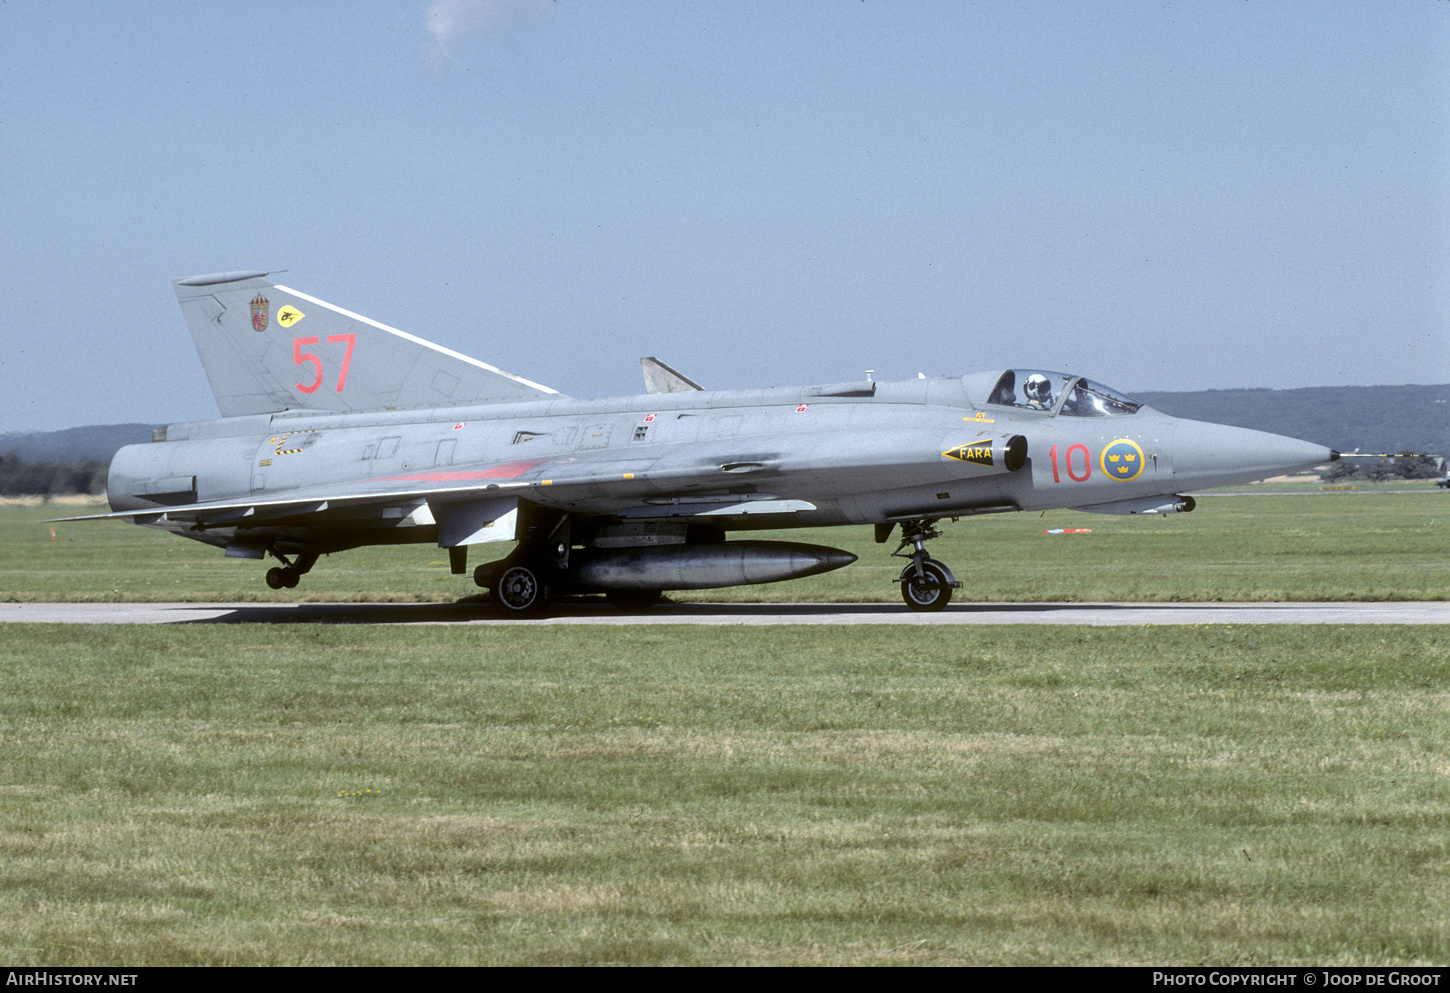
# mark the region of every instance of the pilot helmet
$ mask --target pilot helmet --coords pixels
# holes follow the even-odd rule
[[[1050,383],[1047,377],[1041,374],[1031,374],[1024,383],[1024,393],[1030,401],[1046,404],[1051,402],[1052,397]]]

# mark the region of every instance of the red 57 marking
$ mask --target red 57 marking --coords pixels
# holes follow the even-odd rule
[[[300,366],[312,364],[316,375],[310,384],[297,383],[296,388],[307,395],[316,391],[322,383],[323,375],[323,362],[315,353],[301,351],[303,345],[318,345],[320,340],[317,336],[294,338],[294,364]],[[346,348],[342,358],[342,363],[334,392],[343,392],[355,345],[356,333],[327,336],[327,344],[345,344]]]
[[[1091,456],[1086,444],[1077,443],[1068,447],[1063,457],[1066,473],[1073,481],[1080,482],[1088,480],[1091,475]],[[1058,446],[1054,444],[1049,451],[1054,483],[1061,483]],[[1081,471],[1079,474],[1076,462],[1077,455],[1081,455]]]

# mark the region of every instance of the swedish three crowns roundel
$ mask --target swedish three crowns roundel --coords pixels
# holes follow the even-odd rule
[[[1129,439],[1117,439],[1105,446],[1100,456],[1100,466],[1104,474],[1110,478],[1120,481],[1130,481],[1138,478],[1144,468],[1144,454],[1138,444]]]

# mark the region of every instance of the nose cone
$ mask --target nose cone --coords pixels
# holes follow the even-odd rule
[[[1276,434],[1197,421],[1179,420],[1175,426],[1173,471],[1175,483],[1180,489],[1216,486],[1254,481],[1308,468],[1337,459],[1340,454],[1327,447]]]

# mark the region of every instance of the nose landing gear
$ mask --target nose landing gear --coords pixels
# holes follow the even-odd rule
[[[911,609],[924,612],[932,612],[944,609],[951,599],[952,590],[962,586],[945,564],[931,558],[925,547],[925,542],[941,536],[942,532],[934,528],[935,518],[901,522],[902,539],[892,556],[911,559],[898,578],[903,599]],[[902,554],[909,545],[915,549],[911,554]]]

